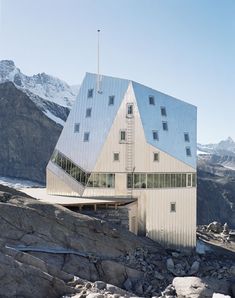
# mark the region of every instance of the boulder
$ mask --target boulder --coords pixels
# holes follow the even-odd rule
[[[168,258],[166,264],[168,271],[172,272],[173,274],[175,267],[174,262],[172,258]]]
[[[190,269],[189,274],[189,275],[193,275],[197,273],[198,273],[200,266],[200,262],[198,261],[194,261]]]
[[[177,277],[173,279],[173,285],[175,289],[177,296],[181,297],[200,298],[211,298],[213,295],[213,293],[219,293],[227,295],[229,295],[230,287],[229,283],[225,281],[218,280],[213,278],[208,278],[188,277]]]
[[[207,226],[207,231],[210,231],[216,233],[221,233],[223,231],[223,227],[222,224],[216,221],[215,221],[211,223]]]

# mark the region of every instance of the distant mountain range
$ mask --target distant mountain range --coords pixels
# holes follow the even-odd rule
[[[205,224],[214,220],[220,221],[223,223],[228,222],[230,226],[235,227],[235,143],[231,137],[229,137],[225,140],[221,140],[218,144],[208,144],[206,145],[198,144],[198,160],[197,164],[198,168],[198,184],[197,207],[198,223]]]
[[[79,90],[79,86],[70,86],[65,82],[59,79],[49,75],[45,73],[40,73],[32,76],[28,76],[22,73],[19,68],[16,67],[13,61],[9,60],[2,60],[0,63],[0,83],[11,82],[19,89],[28,95],[29,97],[47,117],[51,119],[55,122],[63,126],[66,119],[73,103],[77,95]]]

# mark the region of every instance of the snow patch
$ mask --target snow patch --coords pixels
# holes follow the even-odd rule
[[[0,184],[11,188],[18,189],[27,188],[38,187],[42,187],[42,184],[32,181],[24,179],[14,178],[7,177],[1,176],[0,177]]]
[[[64,126],[65,122],[60,118],[57,117],[49,111],[48,110],[44,112],[45,115],[52,120],[57,123],[63,126]]]

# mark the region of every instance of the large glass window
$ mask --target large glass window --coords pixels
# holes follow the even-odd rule
[[[196,185],[196,175],[191,173],[192,174],[186,173],[136,173],[132,174],[127,174],[127,188],[137,188],[141,189],[146,188],[150,189],[153,188],[175,188],[182,187],[184,188],[188,186],[195,187]],[[189,178],[191,182],[191,176],[192,178],[192,184],[189,185]]]
[[[55,164],[56,164],[60,167],[74,179],[78,181],[80,183],[89,187],[93,187],[114,188],[115,186],[115,174],[113,173],[93,173],[91,174],[88,172],[83,171],[82,169],[72,162],[72,161],[56,150],[55,150],[52,156],[51,161]]]

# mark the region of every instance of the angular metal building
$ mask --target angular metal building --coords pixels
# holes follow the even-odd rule
[[[103,197],[112,198],[117,197],[136,198],[135,202],[130,204],[130,230],[139,234],[146,235],[168,247],[187,248],[193,248],[196,244],[196,122],[197,112],[196,107],[192,105],[132,81],[102,75],[97,91],[97,75],[87,73],[81,86],[79,94],[70,113],[47,168],[47,193],[55,195],[87,197]]]

